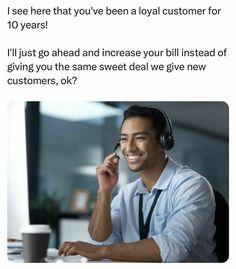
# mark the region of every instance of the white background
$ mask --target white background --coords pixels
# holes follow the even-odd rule
[[[235,139],[236,135],[235,128],[236,103],[234,95],[235,87],[235,24],[236,10],[234,1],[183,0],[163,1],[154,0],[150,1],[118,0],[97,1],[63,0],[59,1],[31,0],[1,0],[1,33],[0,64],[1,68],[0,83],[0,121],[1,125],[0,140],[0,176],[1,238],[1,245],[4,249],[6,241],[6,156],[7,151],[6,146],[7,137],[6,128],[7,103],[16,100],[51,100],[55,101],[66,100],[91,101],[95,100],[120,101],[130,100],[145,101],[223,101],[229,104],[230,119],[230,206],[235,203],[234,193],[235,187]],[[207,70],[203,72],[174,72],[169,74],[165,72],[88,72],[78,74],[78,82],[73,86],[8,86],[6,80],[9,75],[6,71],[7,64],[18,60],[7,57],[7,48],[15,48],[28,49],[75,49],[79,48],[90,49],[104,48],[111,49],[161,49],[178,47],[188,49],[222,49],[227,48],[227,58],[187,59],[162,59],[161,61],[181,63],[196,62],[207,63]],[[70,7],[74,8],[89,7],[103,8],[107,6],[117,8],[135,8],[139,6],[153,8],[160,7],[204,8],[213,7],[222,9],[220,16],[157,16],[148,18],[144,16],[95,16],[75,18],[71,16],[7,16],[7,6],[18,8],[28,8],[32,6],[40,8],[51,8],[57,6],[66,8]],[[9,30],[7,24],[8,20],[31,21],[48,21],[48,30]],[[230,260],[225,264],[209,264],[204,266],[218,266],[231,267],[235,260],[233,242],[235,235],[234,230],[230,228]],[[231,209],[230,220],[231,227],[235,227],[234,213]],[[0,256],[1,263],[7,262],[5,254],[2,250]],[[78,62],[78,59],[65,59],[61,60],[70,63]],[[98,59],[89,59],[98,64],[104,60]],[[52,75],[59,78],[62,74],[58,72]],[[158,266],[155,264],[150,264],[149,266]],[[51,60],[44,59],[47,63]],[[30,63],[34,59],[28,59]],[[119,58],[113,61],[118,62]]]

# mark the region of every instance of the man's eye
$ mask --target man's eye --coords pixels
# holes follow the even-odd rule
[[[144,140],[146,138],[143,136],[138,136],[137,135],[136,140]]]
[[[122,142],[127,141],[127,138],[126,137],[122,137],[121,136],[120,141],[124,141]]]

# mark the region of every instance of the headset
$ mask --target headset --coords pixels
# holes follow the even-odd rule
[[[159,141],[161,145],[164,150],[169,150],[173,148],[174,144],[174,139],[173,134],[172,123],[170,119],[166,113],[162,110],[161,109],[157,109],[164,117],[166,122],[166,126],[164,131],[160,134],[160,138]]]

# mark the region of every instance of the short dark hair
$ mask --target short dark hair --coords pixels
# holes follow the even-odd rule
[[[146,107],[137,105],[133,105],[124,111],[123,116],[124,117],[122,122],[121,125],[121,129],[125,120],[129,118],[135,117],[139,117],[148,118],[151,122],[154,129],[156,133],[157,138],[159,139],[160,135],[166,130],[167,126],[166,127],[167,124],[166,119],[163,113],[160,109],[150,107]]]

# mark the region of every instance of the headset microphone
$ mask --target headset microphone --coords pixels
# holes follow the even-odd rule
[[[115,147],[114,150],[115,153],[118,148],[119,146],[120,148],[120,142],[118,142]]]

